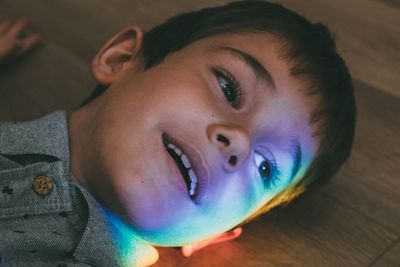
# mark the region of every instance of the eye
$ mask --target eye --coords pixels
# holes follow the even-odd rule
[[[260,174],[261,177],[265,179],[265,178],[270,176],[271,172],[271,168],[269,163],[265,160],[264,161],[263,160],[259,166],[258,165],[258,170]]]
[[[265,159],[263,156],[255,152],[255,157],[254,157],[258,172],[267,190],[269,190],[276,186],[276,184],[279,180],[279,170],[275,162],[270,160]]]
[[[241,90],[238,82],[229,72],[220,69],[214,68],[213,71],[224,95],[229,104],[236,109],[238,109],[240,105]]]

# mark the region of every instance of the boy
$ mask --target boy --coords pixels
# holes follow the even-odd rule
[[[148,265],[157,260],[157,252],[150,246],[181,246],[185,256],[204,246],[237,237],[242,231],[235,226],[244,224],[274,206],[287,203],[295,197],[332,177],[350,153],[354,133],[355,107],[350,77],[343,61],[336,52],[334,43],[327,29],[320,24],[314,24],[281,6],[261,1],[244,1],[177,16],[145,33],[138,27],[129,27],[116,34],[102,48],[92,61],[92,73],[100,85],[78,110],[68,114],[60,110],[32,122],[0,124],[1,184],[1,235],[0,252],[5,265],[21,264],[42,265],[67,264],[81,266]]]

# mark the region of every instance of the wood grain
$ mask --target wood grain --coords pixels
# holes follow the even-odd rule
[[[400,10],[396,6],[376,0],[338,0],[334,1],[326,0],[313,0],[307,1],[285,0],[280,0],[278,2],[308,17],[313,21],[320,21],[328,25],[336,35],[339,50],[344,57],[351,71],[353,77],[360,81],[373,87],[384,91],[396,96],[400,96],[400,77],[397,72],[400,68],[400,28],[396,25],[400,25]]]
[[[385,267],[400,266],[400,239],[398,239],[396,243],[392,246],[380,257],[370,266],[374,267]]]
[[[81,100],[88,95],[96,83],[92,80],[88,65],[81,60],[65,50],[48,42],[44,44],[31,54],[26,60],[17,62],[0,73],[0,121],[12,120],[19,121],[32,119],[57,109],[64,109],[70,111],[77,107]]]
[[[396,234],[373,222],[367,217],[352,209],[347,207],[320,193],[316,193],[303,197],[285,209],[278,210],[259,219],[245,226],[243,235],[236,241],[214,245],[196,253],[189,258],[185,259],[174,249],[162,249],[161,259],[154,267],[165,267],[180,266],[191,267],[208,266],[212,267],[227,266],[237,267],[242,266],[254,267],[259,266],[366,266],[379,254],[398,238]]]
[[[358,0],[344,1],[312,0],[306,1],[280,0],[278,1],[316,21],[326,22],[336,33],[339,49],[348,63],[355,82],[358,117],[354,148],[351,157],[332,182],[317,192],[304,196],[285,209],[278,209],[245,226],[244,233],[238,240],[209,247],[188,258],[182,257],[178,248],[159,248],[161,258],[155,267],[184,266],[333,266],[400,266],[400,204],[400,114],[400,77],[398,73],[400,66],[400,29],[399,2],[392,0]],[[116,0],[101,1],[97,0],[39,0],[35,1],[13,0],[0,0],[0,18],[11,16],[29,16],[32,20],[32,28],[41,32],[45,38],[44,44],[27,58],[10,66],[0,74],[0,121],[33,119],[57,109],[71,111],[89,94],[96,84],[91,76],[89,65],[91,60],[103,43],[114,33],[127,25],[136,24],[148,29],[175,14],[208,6],[230,2],[214,0],[191,1],[181,0],[162,1]]]
[[[399,136],[400,130],[400,101],[396,98],[378,91],[359,82],[355,83],[358,114],[355,142],[351,158],[338,175],[337,179],[334,179],[329,187],[322,191],[339,201],[359,211],[400,234],[399,226],[400,222],[400,184],[399,180],[400,166],[400,140]]]
[[[178,13],[230,2],[226,0],[215,0],[189,1],[180,0],[170,1],[144,1],[134,0],[104,1],[88,0],[84,1],[68,0],[53,1],[47,0],[28,1],[20,0],[1,0],[1,13],[9,15],[21,15],[30,16],[38,29],[42,31],[48,40],[61,46],[86,61],[90,61],[100,46],[114,33],[126,26],[135,24],[147,29]],[[400,27],[400,11],[395,1],[359,0],[339,0],[335,1],[323,0],[297,1],[293,0],[275,0],[315,21],[320,21],[327,24],[336,34],[339,48],[350,68],[353,77],[376,88],[400,97],[400,78],[398,74],[400,67]]]

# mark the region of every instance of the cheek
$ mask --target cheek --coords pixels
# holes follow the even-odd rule
[[[234,212],[235,220],[239,218],[240,222],[259,209],[272,199],[282,190],[286,187],[286,183],[277,185],[276,187],[270,190],[266,190],[263,182],[258,173],[258,170],[253,162],[249,162],[242,173],[238,173],[233,176],[233,180],[238,181],[232,184],[231,188],[229,188],[226,200],[227,200],[226,204],[230,200],[234,204],[230,207]]]
[[[221,174],[217,179],[225,182],[218,184],[217,189],[218,193],[214,193],[215,199],[212,203],[217,203],[218,213],[227,220],[229,218],[233,221],[239,222],[249,215],[250,212],[259,204],[262,199],[263,195],[262,187],[250,166],[244,166],[241,170],[230,174]]]

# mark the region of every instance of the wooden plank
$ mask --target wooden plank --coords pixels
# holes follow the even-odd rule
[[[206,266],[213,267],[228,266],[232,267],[283,266],[365,266],[397,239],[398,236],[361,214],[325,196],[318,192],[304,196],[293,203],[285,209],[276,210],[245,226],[243,235],[235,241],[213,245],[198,252],[188,258],[184,258],[175,248],[163,248],[160,252],[160,260],[154,267],[162,267],[182,266],[189,267]]]
[[[400,130],[400,99],[391,96],[357,82],[356,87],[356,98],[358,109],[358,119],[354,147],[351,158],[335,179],[323,191],[334,199],[359,211],[385,226],[400,234],[399,226],[400,222],[400,185],[399,181],[400,165],[400,140],[399,136]]]
[[[79,105],[83,98],[87,96],[95,86],[95,83],[91,76],[89,69],[86,63],[60,48],[46,41],[42,46],[32,53],[24,60],[15,63],[0,73],[0,121],[6,121],[10,120],[21,121],[33,119],[52,111],[59,109],[72,110]]]
[[[379,1],[392,6],[398,8],[400,8],[400,2],[397,0],[376,0],[374,1]]]
[[[313,0],[307,1],[285,0],[279,0],[278,2],[304,15],[314,21],[320,21],[326,23],[336,33],[339,51],[342,53],[351,71],[353,77],[373,87],[387,92],[394,95],[400,96],[400,77],[397,72],[400,68],[400,28],[396,25],[400,25],[400,10],[392,5],[374,0],[338,0],[334,1],[326,0]]]
[[[175,1],[156,1],[152,2],[135,0],[137,1],[126,0],[116,1],[101,1],[93,0],[79,1],[61,0],[57,1],[45,0],[32,1],[16,0],[2,0],[0,4],[0,12],[9,16],[29,16],[33,22],[33,26],[43,34],[47,40],[61,47],[79,57],[87,62],[91,61],[93,57],[103,44],[114,34],[125,27],[131,25],[139,25],[145,29],[152,27],[170,17],[184,10],[173,2]]]
[[[36,27],[52,42],[62,47],[89,62],[103,43],[113,34],[127,25],[137,24],[147,29],[180,12],[197,9],[202,7],[218,5],[230,2],[225,0],[208,0],[189,2],[180,0],[170,1],[133,1],[129,0],[113,1],[101,1],[91,0],[81,1],[61,0],[57,1],[41,0],[35,1],[13,0],[1,0],[0,9],[2,14],[11,15],[23,15],[31,17]],[[336,1],[318,0],[303,1],[289,0],[277,1],[313,20],[327,23],[336,34],[339,48],[347,62],[354,77],[367,84],[395,95],[400,96],[400,77],[397,73],[400,68],[400,27],[400,10],[393,5],[375,0],[340,0]]]
[[[371,267],[396,267],[400,266],[400,239],[398,239],[396,243],[392,246],[391,245],[390,249],[372,264]]]
[[[359,113],[355,146],[351,160],[331,183],[317,194],[303,198],[287,209],[273,213],[245,227],[245,233],[238,241],[212,246],[187,259],[183,258],[178,250],[170,248],[160,249],[161,259],[157,266],[260,266],[364,266],[372,262],[378,266],[398,266],[399,247],[398,243],[379,259],[374,260],[398,240],[400,220],[399,199],[400,185],[398,181],[400,152],[399,99],[375,90],[363,84],[368,83],[395,95],[399,95],[398,58],[399,39],[398,10],[392,5],[373,0],[305,1],[283,0],[282,2],[315,20],[325,21],[338,32],[339,46],[349,64],[353,74],[364,83],[356,83],[356,94]],[[135,1],[121,0],[99,1],[95,0],[79,1],[68,0],[46,1],[1,0],[0,13],[8,15],[26,15],[31,16],[35,27],[43,32],[46,40],[45,45],[32,54],[29,59],[19,62],[0,74],[0,120],[24,120],[34,118],[56,109],[72,110],[91,90],[95,84],[91,77],[88,64],[102,43],[112,34],[125,25],[138,24],[148,28],[179,12],[227,2],[210,0],[190,2],[182,0],[168,1]]]

